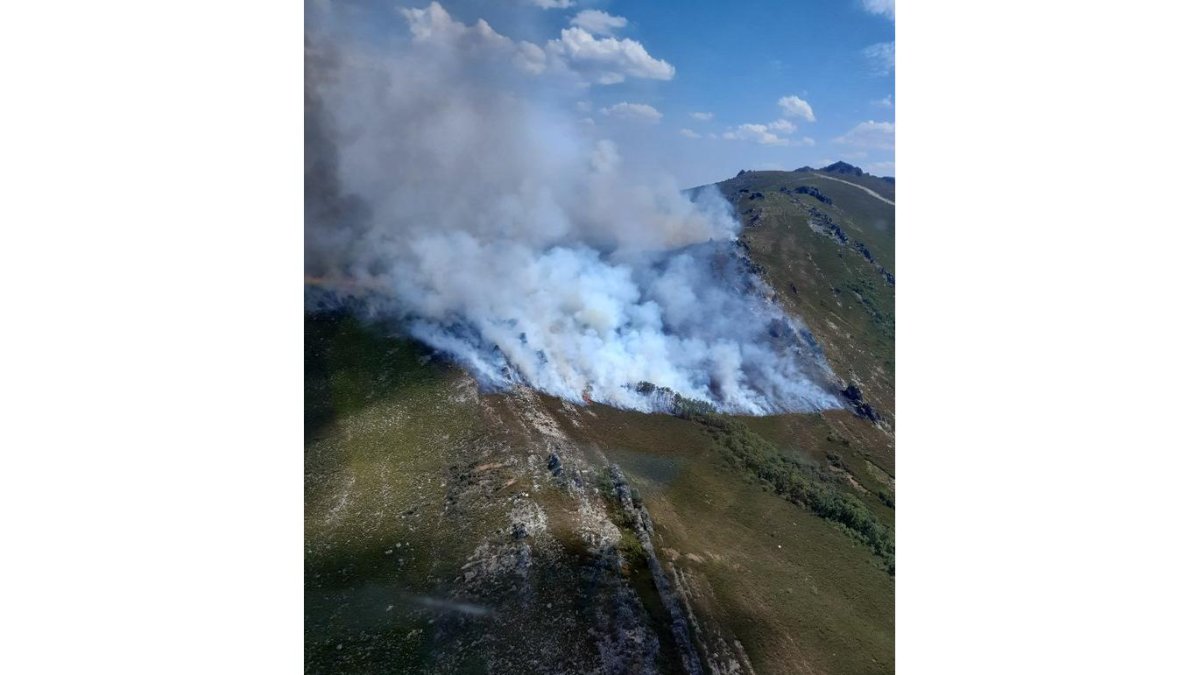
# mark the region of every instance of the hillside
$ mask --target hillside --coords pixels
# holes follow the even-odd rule
[[[893,671],[894,381],[894,211],[894,184],[874,177],[821,171],[747,172],[720,184],[745,226],[740,243],[785,308],[805,321],[847,389],[847,409],[818,414],[731,418],[680,407],[675,416],[632,412],[595,404],[580,407],[527,389],[482,395],[467,374],[381,322],[366,323],[345,311],[312,311],[306,316],[305,671],[382,673],[735,672],[871,673]]]
[[[802,317],[823,347],[836,373],[861,387],[868,402],[889,419],[894,413],[894,204],[894,185],[876,177],[818,170],[790,172],[768,171],[745,172],[718,185],[734,206],[745,228],[741,238],[783,305],[794,314]]]

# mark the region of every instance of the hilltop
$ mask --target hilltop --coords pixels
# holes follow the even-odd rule
[[[819,171],[832,174],[837,174],[850,175],[860,177],[864,176],[869,177],[875,177],[858,167],[843,161],[838,161],[818,170],[808,166],[801,167],[795,170],[797,172],[804,172]],[[879,176],[880,179],[891,183],[895,182],[894,177],[886,176]]]

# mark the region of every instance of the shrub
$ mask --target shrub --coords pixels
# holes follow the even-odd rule
[[[894,546],[891,531],[858,499],[837,489],[834,477],[816,467],[805,464],[786,456],[771,444],[738,421],[709,413],[697,413],[689,416],[704,425],[727,457],[752,475],[774,488],[775,492],[792,502],[807,508],[817,515],[838,525],[853,537],[868,545],[885,563],[890,573],[894,573]],[[835,455],[829,459],[838,465],[842,465],[840,456]]]

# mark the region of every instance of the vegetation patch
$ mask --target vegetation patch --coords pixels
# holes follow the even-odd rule
[[[770,485],[777,494],[835,524],[854,538],[866,544],[883,560],[889,573],[894,575],[894,541],[891,530],[884,524],[857,498],[839,489],[836,474],[820,467],[804,463],[786,455],[741,422],[726,416],[707,413],[700,413],[683,416],[702,425],[728,459],[752,476]]]

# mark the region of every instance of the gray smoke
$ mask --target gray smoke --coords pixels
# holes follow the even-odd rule
[[[661,396],[647,395],[648,382],[730,412],[757,414],[841,407],[832,376],[806,329],[774,304],[735,246],[738,225],[728,204],[713,187],[685,196],[669,178],[622,163],[619,149],[570,112],[589,81],[553,48],[511,41],[481,22],[467,27],[435,3],[423,10],[401,9],[411,34],[387,46],[310,33],[306,48],[306,275],[369,299],[370,311],[401,320],[413,336],[464,364],[486,388],[522,383],[571,401],[592,400],[645,411],[661,407]]]

